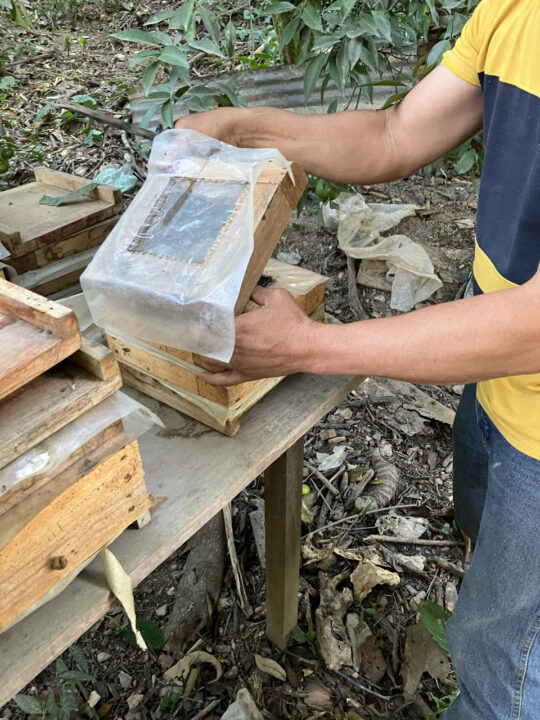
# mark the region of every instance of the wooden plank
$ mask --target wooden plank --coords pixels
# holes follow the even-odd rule
[[[58,583],[114,538],[150,507],[151,503],[144,481],[144,474],[136,440],[100,464],[72,485],[60,488],[54,500],[36,514],[24,501],[3,516],[0,540],[0,631]],[[17,526],[14,536],[8,541],[11,522]],[[21,522],[25,525],[19,530]]]
[[[107,380],[119,374],[120,370],[114,353],[108,347],[83,336],[82,341],[81,350],[77,352],[72,356],[71,361],[89,372],[93,376],[102,380]]]
[[[58,173],[58,184],[49,184],[56,172],[45,169],[37,172],[38,176],[45,178],[47,182],[38,181],[5,191],[0,194],[0,214],[3,224],[0,228],[0,239],[15,258],[37,250],[49,243],[61,241],[94,225],[99,222],[123,212],[120,191],[106,186],[100,186],[92,193],[75,202],[59,207],[53,207],[40,204],[40,200],[44,194],[55,197],[65,195],[68,183],[77,188],[89,184],[89,180],[75,176],[67,176],[63,173]]]
[[[114,375],[106,380],[101,380],[69,361],[65,361],[32,381],[15,393],[3,399],[0,403],[0,467],[3,467],[20,455],[110,395],[121,387],[122,383],[120,374]]]
[[[20,275],[15,279],[17,284],[42,295],[52,294],[77,283],[81,275],[93,258],[98,248],[94,247],[52,263],[46,266]]]
[[[47,331],[59,337],[63,338],[79,333],[78,323],[74,313],[63,305],[47,299],[19,286],[4,280],[0,280],[0,310],[1,310]]]
[[[51,301],[46,300],[7,281],[0,279],[0,346],[2,350],[2,361],[0,365],[0,400],[6,397],[76,351],[82,345],[76,315],[67,308]]]
[[[307,184],[307,177],[303,170],[294,162],[291,167],[295,178],[294,187],[286,170],[270,163],[262,172],[254,189],[253,197],[254,207],[254,248],[239,293],[235,308],[235,314],[241,314],[250,298],[257,284],[267,262],[270,258],[292,213],[298,202]]]
[[[265,524],[266,546],[266,630],[268,638],[280,649],[284,651],[291,633],[297,624],[300,559],[300,543],[304,438],[302,437],[264,471]]]
[[[66,476],[69,470],[72,482],[86,473],[90,468],[110,455],[118,451],[127,444],[124,433],[122,420],[119,419],[100,431],[93,437],[74,451],[65,460],[52,470],[45,470],[22,480],[14,473],[0,485],[0,526],[2,525],[1,516],[52,480],[62,475]]]
[[[139,439],[148,489],[151,493],[166,496],[152,512],[152,522],[141,530],[125,532],[110,546],[136,585],[186,541],[328,412],[359,384],[361,378],[303,375],[288,378],[251,411],[234,439],[223,436],[142,394],[129,390],[130,394],[161,416],[166,428],[154,427]],[[0,707],[69,646],[110,608],[115,600],[108,591],[100,561],[89,566],[61,595],[0,636]]]
[[[9,257],[6,263],[20,275],[46,266],[55,262],[100,245],[110,233],[121,216],[118,215],[103,221],[67,238],[48,244],[41,248],[17,258]]]

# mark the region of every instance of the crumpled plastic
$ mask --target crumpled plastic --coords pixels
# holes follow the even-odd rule
[[[110,332],[197,353],[224,361],[230,360],[234,346],[234,307],[253,248],[253,189],[260,173],[270,160],[289,170],[289,164],[277,150],[236,148],[191,130],[168,130],[155,137],[149,161],[148,177],[129,208],[98,251],[80,280],[95,323]]]
[[[386,277],[392,280],[390,307],[400,311],[407,311],[413,308],[416,304],[425,300],[442,286],[442,282],[435,273],[432,262],[424,248],[404,235],[381,236],[381,232],[385,232],[395,226],[406,217],[414,215],[416,207],[412,205],[386,204],[367,204],[361,194],[341,193],[334,201],[323,206],[323,219],[327,228],[332,231],[337,231],[338,242],[342,250],[352,258],[385,261],[387,269]]]
[[[235,702],[231,704],[224,714],[222,716],[221,720],[263,720],[262,716],[249,692],[244,687],[238,691]]]
[[[132,171],[129,163],[122,166],[114,165],[107,165],[95,176],[94,180],[101,184],[107,184],[119,189],[123,192],[128,192],[136,187],[138,180]]]

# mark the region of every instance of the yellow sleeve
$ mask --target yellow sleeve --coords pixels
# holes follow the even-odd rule
[[[480,50],[480,40],[482,32],[484,0],[477,7],[463,28],[462,32],[453,49],[450,50],[443,54],[442,62],[446,67],[459,77],[467,82],[476,86],[480,86],[478,75],[478,58]]]

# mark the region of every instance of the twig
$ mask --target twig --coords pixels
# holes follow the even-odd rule
[[[417,508],[418,504],[400,504],[381,508],[375,508],[364,513],[364,512],[348,516],[332,522],[314,531],[311,531],[305,534],[301,539],[308,537],[337,525],[342,524],[349,521],[353,522],[360,518],[361,516],[375,514],[388,511],[395,509],[413,508]]]
[[[218,698],[209,703],[208,705],[190,719],[193,720],[201,720],[209,714],[219,703],[220,699]]]
[[[332,671],[341,678],[347,683],[354,688],[366,693],[374,696],[382,700],[387,701],[392,700],[392,696],[386,696],[371,689],[356,680],[353,679],[338,670]]]
[[[343,473],[344,469],[344,465],[342,465],[338,471],[334,475],[329,481],[318,469],[317,469],[308,462],[304,461],[304,465],[308,468],[308,470],[316,476],[326,487],[334,496],[339,496],[339,490],[331,483],[336,479]]]
[[[409,538],[396,536],[374,535],[369,535],[362,539],[365,542],[384,542],[400,544],[405,544],[423,546],[439,546],[460,547],[464,547],[464,542],[460,541],[444,540],[431,540],[419,538]]]
[[[223,509],[224,522],[227,544],[233,572],[235,579],[239,599],[242,610],[247,617],[251,616],[253,612],[248,600],[243,578],[241,573],[238,559],[234,543],[234,537],[232,523],[231,505],[229,502]]]
[[[356,271],[354,259],[347,255],[348,290],[349,302],[356,320],[366,320],[370,317],[360,302],[358,294],[358,290],[356,278]]]
[[[466,572],[453,563],[443,558],[439,557],[432,557],[431,560],[435,561],[442,569],[452,573],[458,577],[463,578]]]

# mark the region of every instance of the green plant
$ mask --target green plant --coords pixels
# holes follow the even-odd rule
[[[89,672],[88,664],[82,651],[76,644],[68,648],[75,668],[70,669],[62,659],[57,659],[55,665],[55,682],[43,698],[32,695],[19,694],[14,697],[14,701],[21,710],[28,715],[37,715],[43,719],[58,720],[70,720],[71,713],[75,712],[79,715],[83,713],[92,718],[97,718],[97,714],[81,694],[77,684],[82,681],[94,683],[95,679]]]
[[[0,0],[0,8],[3,8],[9,15],[12,20],[21,26],[26,28],[30,27],[30,19],[25,0]]]
[[[293,641],[301,645],[307,645],[313,656],[317,656],[316,635],[315,630],[311,629],[306,632],[298,626],[293,630],[291,638]]]
[[[136,625],[137,629],[141,634],[145,642],[149,649],[160,649],[163,647],[164,641],[163,635],[160,629],[152,620],[144,618],[137,618]],[[118,633],[132,645],[136,645],[135,635],[131,627],[125,628],[118,627],[117,629]]]
[[[451,616],[450,612],[444,609],[436,603],[424,601],[418,605],[418,613],[426,628],[431,634],[441,648],[448,652],[448,643],[446,633],[446,623]]]
[[[160,702],[159,709],[162,711],[170,713],[174,713],[177,709],[180,703],[180,698],[179,694],[169,689],[162,698]]]
[[[438,720],[441,716],[451,705],[457,696],[458,692],[456,691],[452,691],[440,697],[437,696],[433,693],[429,692],[428,697],[433,707],[434,712],[429,714],[425,720]]]

